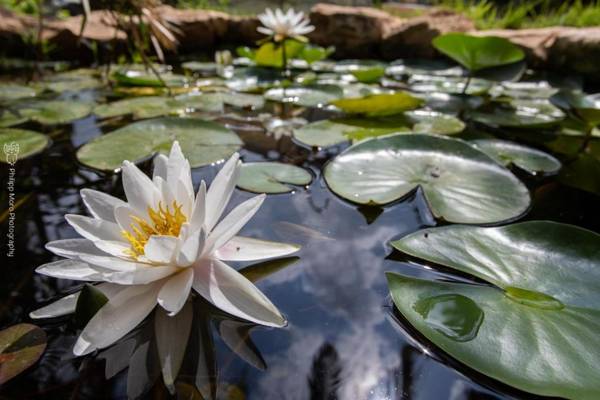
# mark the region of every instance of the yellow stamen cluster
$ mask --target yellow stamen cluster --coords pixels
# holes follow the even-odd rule
[[[136,258],[144,254],[144,248],[150,237],[154,235],[178,236],[182,225],[188,220],[181,210],[182,206],[175,201],[172,204],[172,210],[169,206],[163,207],[162,203],[160,203],[157,211],[148,206],[148,216],[151,223],[136,216],[131,216],[134,222],[130,225],[131,231],[122,230],[122,235],[131,245],[128,255]]]

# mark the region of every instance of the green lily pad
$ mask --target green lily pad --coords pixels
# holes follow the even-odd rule
[[[255,163],[244,163],[241,168],[240,175],[237,186],[245,190],[257,193],[270,193],[270,194],[291,192],[295,189],[285,184],[302,185],[308,185],[312,180],[312,175],[304,169],[293,165],[276,162],[257,162]]]
[[[72,101],[51,100],[47,101],[40,101],[28,103],[19,107],[18,111],[20,115],[30,120],[32,120],[44,125],[67,124],[75,120],[83,118],[90,114],[93,106],[89,103]]]
[[[520,98],[527,99],[548,99],[558,92],[559,89],[552,87],[547,81],[541,81],[539,82],[503,82],[496,85],[490,90],[490,94],[494,97]]]
[[[561,122],[565,117],[565,113],[545,100],[534,100],[514,99],[509,105],[496,107],[492,112],[485,112],[475,111],[468,114],[473,120],[487,125],[499,127],[528,128],[536,128],[553,126]]]
[[[310,65],[314,63],[325,59],[335,51],[335,48],[331,46],[326,48],[319,46],[309,45],[305,45],[301,52],[299,53],[297,57],[305,61]]]
[[[577,115],[583,120],[592,125],[596,125],[600,124],[600,99],[593,95],[588,95],[580,91],[561,91],[552,98],[553,101],[560,106],[567,109],[573,109]]]
[[[462,94],[465,86],[467,82],[467,78],[463,77],[447,77],[424,75],[413,75],[408,81],[411,89],[417,92],[429,93],[438,92],[436,93],[458,94]],[[473,95],[482,95],[488,92],[492,87],[492,82],[484,79],[472,78],[467,87],[466,94]]]
[[[0,102],[11,101],[35,97],[37,94],[37,90],[34,88],[28,86],[16,84],[6,83],[0,83]]]
[[[34,325],[21,323],[0,331],[0,386],[18,375],[37,362],[45,350],[47,342],[47,338],[45,332],[40,328]]]
[[[362,59],[348,59],[337,62],[334,66],[333,71],[339,74],[348,74],[354,71],[367,69],[377,67],[383,67],[386,65],[384,63],[378,60]]]
[[[90,69],[78,69],[54,75],[47,78],[42,82],[42,86],[48,90],[58,93],[83,91],[82,90],[99,88],[103,84],[97,77],[98,73],[96,70]]]
[[[386,204],[403,198],[414,192],[417,187],[421,188],[434,216],[450,222],[462,223],[487,224],[513,219],[521,215],[529,208],[530,198],[528,190],[510,171],[464,141],[442,136],[418,134],[398,134],[376,138],[359,143],[347,149],[326,166],[324,173],[325,180],[333,192],[350,201],[361,204]]]
[[[573,399],[597,399],[600,395],[600,343],[597,333],[600,328],[600,312],[598,305],[600,290],[600,235],[574,226],[545,221],[532,221],[495,228],[452,226],[423,230],[391,243],[395,248],[408,254],[477,277],[490,285],[482,285],[422,280],[389,273],[388,280],[394,302],[399,310],[416,329],[444,351],[477,371],[522,390],[540,395]]]
[[[385,74],[385,66],[373,66],[371,67],[364,67],[349,71],[359,82],[366,83],[374,83],[378,82]]]
[[[545,174],[557,174],[561,167],[561,163],[555,157],[545,152],[515,143],[507,141],[492,139],[483,139],[473,141],[474,145],[502,165],[507,166],[514,165],[532,174],[542,173]]]
[[[17,110],[0,109],[0,128],[10,127],[24,123],[28,121],[28,118],[20,115]]]
[[[525,55],[521,49],[506,39],[492,36],[482,37],[477,37],[459,33],[450,33],[436,37],[432,40],[432,44],[437,50],[451,58],[472,72],[484,69],[515,63],[524,59]]]
[[[120,168],[123,161],[139,162],[150,157],[158,152],[168,153],[174,140],[178,140],[185,156],[189,160],[191,167],[198,167],[210,164],[225,159],[239,149],[242,143],[238,136],[233,132],[218,124],[195,118],[164,117],[139,121],[99,137],[81,147],[77,153],[78,160],[85,165],[99,170],[114,171]]]
[[[134,118],[150,118],[174,113],[174,109],[178,106],[172,98],[156,96],[147,96],[145,97],[129,98],[108,103],[96,106],[93,111],[99,118],[107,118],[132,114]]]
[[[425,75],[448,76],[462,76],[464,71],[461,67],[454,65],[444,60],[412,59],[408,59],[404,60],[396,60],[390,64],[386,71],[387,75],[394,76],[409,76],[417,74]]]
[[[331,102],[340,98],[343,96],[343,92],[340,87],[333,85],[306,85],[308,86],[303,86],[283,88],[274,88],[265,92],[264,97],[268,100],[294,104],[306,107],[321,107],[326,105]]]
[[[226,84],[229,89],[240,92],[253,92],[273,87],[278,85],[283,81],[283,76],[280,70],[272,68],[250,67],[245,68],[237,68],[234,72],[233,76],[226,81]]]
[[[461,133],[465,128],[465,124],[459,119],[451,115],[429,110],[416,110],[407,112],[405,114],[414,124],[412,130],[416,133],[444,134],[451,135]]]
[[[37,132],[28,130],[4,128],[0,128],[0,146],[3,150],[2,156],[0,158],[0,162],[13,164],[19,160],[32,156],[41,152],[47,147],[50,141],[47,136]]]
[[[283,46],[279,44],[275,44],[271,42],[267,42],[257,49],[254,58],[257,65],[265,67],[283,68]],[[304,43],[294,40],[285,40],[284,42],[287,60],[290,61],[295,57],[300,54],[305,45]]]
[[[392,115],[417,108],[422,105],[423,100],[417,98],[406,92],[397,92],[390,94],[377,94],[356,98],[346,98],[332,101],[331,103],[345,112],[353,114],[362,114],[368,116],[381,116]]]
[[[115,71],[112,75],[113,79],[120,85],[127,86],[163,87],[183,87],[189,84],[189,80],[186,76],[173,73],[169,71],[159,71],[160,80],[151,70],[146,70],[143,68],[129,68]]]
[[[194,73],[207,74],[215,74],[217,70],[218,66],[215,62],[208,62],[192,61],[181,63],[181,67],[186,70]]]
[[[314,147],[327,147],[346,142],[350,140],[356,140],[388,134],[396,132],[409,131],[407,119],[402,116],[397,117],[379,118],[343,118],[313,122],[302,127],[294,130],[294,137],[303,144]]]

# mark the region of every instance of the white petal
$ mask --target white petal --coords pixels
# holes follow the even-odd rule
[[[90,189],[82,189],[80,192],[82,199],[87,208],[94,217],[112,222],[116,222],[114,219],[114,211],[115,207],[126,205],[127,203],[122,200],[102,192]]]
[[[266,196],[263,194],[254,197],[246,201],[239,205],[226,216],[215,228],[210,234],[207,241],[206,251],[212,251],[220,248],[238,233],[247,222],[251,219],[261,206]]]
[[[162,372],[163,379],[166,386],[171,390],[173,390],[174,381],[178,374],[186,352],[187,345],[191,330],[193,318],[193,307],[191,302],[188,302],[182,310],[176,315],[172,317],[166,315],[166,313],[159,310],[155,313],[155,331],[156,341]]]
[[[101,268],[94,267],[82,261],[76,260],[62,260],[45,264],[44,264],[36,268],[36,272],[40,274],[62,279],[68,279],[82,281],[95,281],[102,280],[102,276],[105,271]]]
[[[75,231],[85,238],[93,241],[100,240],[108,240],[123,241],[123,238],[121,234],[121,230],[116,223],[79,215],[69,214],[65,216],[66,221],[75,229]]]
[[[34,311],[29,314],[29,317],[33,319],[51,318],[70,314],[74,312],[76,307],[77,301],[80,293],[78,292],[64,297],[56,301]]]
[[[127,205],[115,208],[114,212],[114,216],[117,223],[121,231],[132,231],[132,226],[138,226],[138,224],[134,221],[133,217],[139,218],[143,220],[147,220],[147,213],[142,215],[138,215],[136,211],[132,208]],[[125,240],[121,232],[121,241]]]
[[[153,179],[159,177],[166,181],[167,178],[167,168],[168,158],[163,154],[159,154],[154,158],[154,162]]]
[[[177,141],[175,141],[172,146],[168,160],[167,171],[167,181],[170,186],[173,193],[178,193],[178,185],[183,184],[189,198],[193,196],[193,190],[190,165],[187,159],[185,158]]]
[[[160,264],[170,264],[174,258],[175,252],[178,246],[179,242],[178,238],[173,236],[153,235],[149,239],[144,248],[145,257],[152,262]]]
[[[259,26],[258,28],[257,26],[257,31],[264,34],[268,36],[274,35],[275,32],[274,31],[270,29],[265,27]]]
[[[267,241],[251,238],[236,236],[229,241],[215,252],[214,256],[219,259],[225,261],[250,261],[285,256],[294,253],[300,249],[300,246],[284,243]]]
[[[193,208],[193,212],[190,219],[190,231],[194,232],[198,230],[203,226],[205,222],[206,208],[206,182],[202,181],[198,190]]]
[[[106,269],[113,271],[131,271],[136,270],[140,268],[151,267],[149,266],[145,266],[136,262],[119,258],[112,256],[105,256],[83,255],[79,258],[94,267],[98,267]]]
[[[67,258],[79,258],[80,255],[87,255],[106,256],[107,254],[96,246],[93,241],[86,239],[64,239],[48,242],[44,247],[56,255]]]
[[[134,270],[113,272],[106,272],[102,274],[101,280],[108,282],[116,283],[124,285],[137,285],[148,284],[162,279],[173,274],[178,270],[176,267],[166,266],[143,266]]]
[[[235,153],[225,164],[216,176],[209,188],[207,192],[206,201],[206,207],[205,226],[208,232],[215,226],[222,214],[232,194],[238,179],[240,167],[239,154]]]
[[[155,208],[158,204],[160,198],[160,194],[150,178],[143,173],[137,166],[127,161],[124,161],[122,169],[122,177],[124,190],[129,204],[133,210],[140,215],[146,215],[148,207]]]
[[[99,240],[92,243],[100,250],[108,254],[118,257],[131,260],[131,256],[129,256],[128,251],[132,248],[128,243],[117,241]]]
[[[183,244],[179,250],[176,260],[176,264],[181,267],[189,266],[195,262],[202,253],[206,242],[206,233],[204,229],[200,229],[188,237]]]
[[[95,350],[107,347],[123,337],[145,319],[156,305],[156,296],[160,287],[159,284],[148,285],[130,286],[111,299],[98,311],[83,330],[76,343],[73,350],[74,354],[78,356],[88,354]]]
[[[260,290],[241,274],[226,264],[218,260],[206,260],[206,262],[200,263],[194,267],[194,277],[193,288],[206,299],[220,309],[233,315],[255,323],[268,326],[279,327],[285,326],[286,322],[284,318],[277,309]]]
[[[186,268],[171,277],[162,287],[158,295],[158,303],[168,312],[170,316],[176,315],[181,309],[183,307],[189,296],[192,285],[194,273],[193,268]]]

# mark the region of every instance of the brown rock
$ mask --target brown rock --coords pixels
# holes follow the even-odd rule
[[[265,37],[257,31],[257,27],[261,25],[259,21],[256,17],[244,17],[230,16],[228,29],[224,38],[223,37],[224,42],[232,44],[253,46],[259,40]]]
[[[161,16],[164,20],[176,28],[176,36],[180,43],[180,51],[186,51],[199,52],[205,50],[211,50],[215,48],[218,43],[227,33],[229,26],[229,15],[225,13],[221,12],[206,10],[186,10],[178,9],[168,6],[162,6],[157,9],[157,14]]]
[[[311,23],[317,28],[308,36],[312,42],[323,46],[336,46],[336,57],[379,57],[379,48],[386,26],[395,23],[397,19],[385,12],[373,8],[340,6],[320,3],[311,8],[310,17]]]
[[[466,32],[474,29],[474,23],[465,16],[445,10],[434,10],[426,15],[414,18],[399,20],[392,24],[387,25],[382,40],[381,47],[382,57],[386,59],[421,57],[431,58],[435,56],[436,52],[431,43],[432,39],[439,35],[451,32]]]

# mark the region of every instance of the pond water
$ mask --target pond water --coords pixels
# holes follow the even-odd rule
[[[244,162],[269,160],[293,164],[308,169],[315,179],[306,187],[296,187],[293,193],[269,195],[259,213],[243,228],[242,235],[300,244],[303,250],[293,256],[267,265],[272,272],[256,283],[286,317],[290,324],[281,330],[257,327],[231,319],[198,298],[194,305],[194,329],[179,378],[179,398],[198,398],[193,386],[206,398],[237,399],[454,399],[491,399],[536,398],[488,378],[445,355],[411,327],[394,308],[383,272],[394,271],[413,276],[445,280],[448,272],[442,268],[427,266],[392,249],[389,242],[421,229],[437,225],[420,191],[384,207],[357,206],[333,194],[321,175],[326,163],[348,146],[348,142],[318,150],[302,144],[290,136],[269,134],[254,117],[264,112],[285,119],[302,118],[309,122],[331,117],[331,111],[268,102],[262,110],[244,111],[227,106],[227,113],[237,113],[238,118],[212,113],[195,113],[228,125],[245,142],[240,152]],[[4,258],[0,288],[0,327],[29,320],[28,313],[47,302],[81,287],[81,283],[35,275],[35,267],[57,259],[42,247],[49,241],[78,236],[64,220],[64,214],[87,214],[78,191],[86,186],[123,198],[120,176],[95,172],[77,162],[76,149],[96,137],[133,121],[131,117],[102,120],[92,115],[65,125],[43,126],[31,121],[18,126],[48,133],[53,142],[42,154],[16,163],[15,197],[22,200],[15,217],[16,257]],[[48,334],[48,347],[38,364],[0,388],[0,398],[81,399],[160,398],[171,397],[161,380],[157,358],[152,355],[152,321],[146,322],[117,345],[97,357],[73,358],[71,350],[78,333],[70,317],[36,321]],[[532,205],[524,220],[548,220],[571,223],[600,233],[597,195],[563,184],[555,178],[528,177],[523,171],[516,171],[532,192]],[[105,101],[105,91],[99,88],[58,94],[60,99]],[[192,170],[195,188],[202,178],[211,182],[221,165],[210,165]],[[470,121],[464,137],[505,133]],[[229,208],[254,195],[237,189]],[[7,185],[8,168],[2,164],[3,189]],[[141,163],[147,173],[151,172],[150,162]],[[431,303],[425,311],[434,317]],[[472,335],[467,326],[461,334]]]

